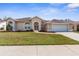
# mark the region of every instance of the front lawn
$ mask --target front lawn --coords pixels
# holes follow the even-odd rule
[[[79,44],[79,42],[66,37],[58,34],[45,34],[30,32],[0,32],[0,45],[63,45],[68,44],[66,45],[71,44]]]

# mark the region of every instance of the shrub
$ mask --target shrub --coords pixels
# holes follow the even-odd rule
[[[1,29],[0,27],[0,30],[4,30],[3,26]]]

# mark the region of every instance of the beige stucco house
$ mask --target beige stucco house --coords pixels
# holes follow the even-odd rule
[[[11,31],[31,31],[29,30],[38,31],[42,31],[55,32],[64,32],[73,31],[77,31],[77,25],[79,24],[74,21],[69,21],[59,20],[55,20],[47,21],[40,18],[36,16],[32,18],[28,17],[29,18],[22,18],[16,19],[8,18],[0,21],[0,30],[3,31],[7,31],[7,27],[9,24],[12,28],[11,27]]]

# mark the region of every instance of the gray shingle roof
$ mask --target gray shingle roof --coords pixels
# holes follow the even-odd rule
[[[17,21],[21,21],[30,22],[31,20],[31,18],[29,17],[25,18],[20,18],[15,20]]]

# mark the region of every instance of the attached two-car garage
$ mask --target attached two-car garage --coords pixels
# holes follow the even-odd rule
[[[67,32],[68,30],[68,25],[66,24],[53,24],[52,27],[52,31],[59,32]]]

